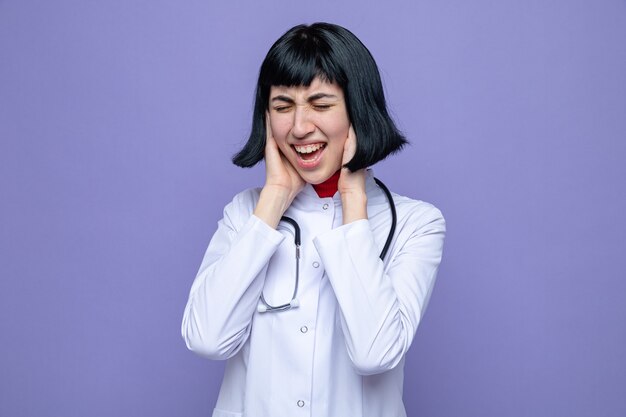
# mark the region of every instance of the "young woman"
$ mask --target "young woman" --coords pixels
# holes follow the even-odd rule
[[[368,49],[350,32],[340,26],[320,23],[293,27],[272,45],[261,67],[257,88],[251,135],[244,148],[232,159],[238,166],[249,167],[265,159],[266,175],[264,188],[244,190],[227,205],[191,289],[182,324],[182,333],[189,349],[214,360],[229,359],[213,417],[255,416],[384,417],[406,416],[402,400],[404,360],[430,296],[442,254],[445,223],[440,211],[428,203],[389,193],[367,168],[399,149],[406,143],[388,114],[378,69]]]

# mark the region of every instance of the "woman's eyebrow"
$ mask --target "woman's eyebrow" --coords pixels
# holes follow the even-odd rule
[[[276,101],[287,102],[285,103],[293,104],[294,102],[294,100],[287,96],[281,95],[280,95],[273,97],[271,100],[272,102]]]
[[[311,102],[314,101],[325,98],[337,99],[337,96],[335,95],[324,93],[317,93],[310,96],[307,101]]]

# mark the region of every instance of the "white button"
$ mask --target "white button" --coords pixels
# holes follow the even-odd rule
[[[322,207],[324,210],[327,210],[329,206],[326,202]]]
[[[298,407],[304,407],[305,403],[304,401],[300,400],[299,399],[297,403]]]
[[[312,265],[314,268],[318,268],[320,264],[316,261],[312,263]]]
[[[302,333],[306,333],[308,331],[308,327],[306,326],[302,326],[300,329],[300,330]]]

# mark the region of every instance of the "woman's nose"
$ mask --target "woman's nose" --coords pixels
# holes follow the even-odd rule
[[[315,130],[315,126],[310,117],[310,115],[307,106],[296,106],[293,123],[292,134],[297,138],[303,139]]]

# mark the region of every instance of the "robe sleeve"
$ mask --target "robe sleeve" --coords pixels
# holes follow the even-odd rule
[[[183,338],[190,350],[211,359],[227,359],[237,353],[249,337],[252,318],[256,309],[263,286],[269,261],[284,238],[282,234],[252,214],[253,205],[251,196],[239,194],[224,210],[224,216],[218,223],[218,228],[211,240],[191,289],[184,313],[181,329]]]
[[[445,221],[439,210],[430,205],[430,209],[402,227],[414,227],[400,248],[393,251],[393,257],[386,271],[379,256],[378,249],[368,220],[360,220],[338,227],[315,238],[314,242],[338,301],[340,312],[340,321],[348,353],[358,373],[365,375],[381,373],[393,368],[400,362],[410,346],[429,299],[441,259],[445,232]]]

